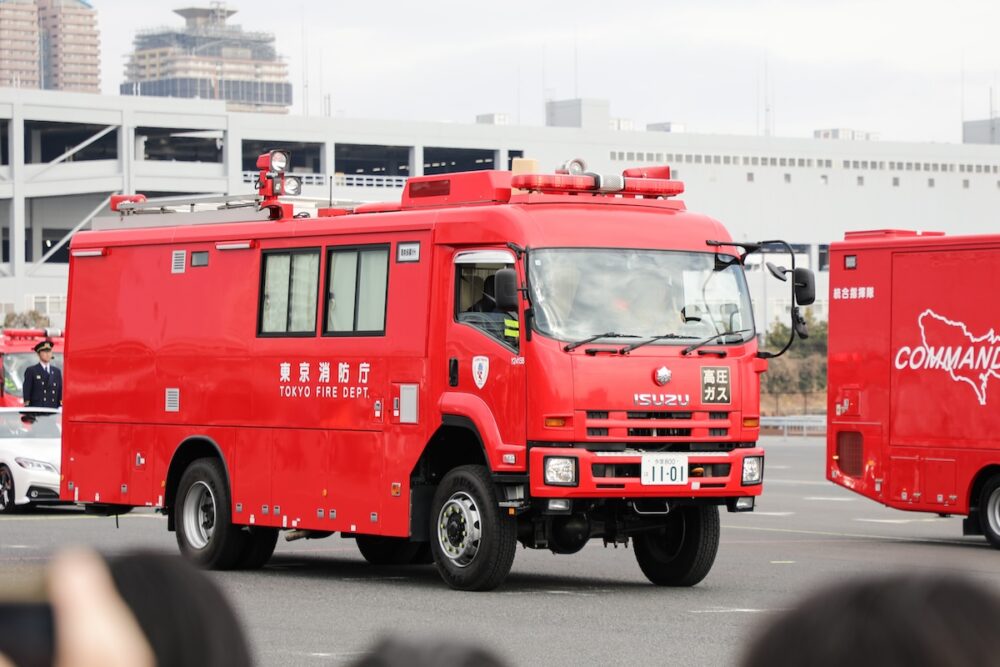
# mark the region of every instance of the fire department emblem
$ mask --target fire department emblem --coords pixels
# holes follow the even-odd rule
[[[482,389],[485,385],[487,381],[489,373],[489,358],[485,356],[475,356],[472,361],[472,369],[474,382],[479,389]]]
[[[653,376],[657,385],[662,386],[670,382],[672,375],[672,371],[666,367],[662,366],[654,371]]]

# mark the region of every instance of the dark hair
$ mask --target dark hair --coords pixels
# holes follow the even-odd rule
[[[952,575],[894,575],[835,584],[812,595],[778,617],[753,641],[742,662],[744,667],[878,665],[882,667],[979,666],[996,663],[1000,654],[1000,634],[995,626],[1000,616],[1000,597],[983,585]]]
[[[499,658],[483,647],[447,640],[423,640],[419,642],[387,638],[378,642],[367,655],[352,663],[352,667],[504,667],[504,663]]]
[[[158,667],[179,667],[198,664],[218,666],[242,666],[252,664],[248,643],[234,611],[216,584],[206,575],[179,557],[147,553],[133,553],[108,559],[109,570],[120,595],[131,610],[151,647]]]

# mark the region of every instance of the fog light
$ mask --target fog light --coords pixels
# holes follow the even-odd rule
[[[289,196],[297,196],[301,194],[301,181],[297,177],[285,176],[283,186],[283,194]]]
[[[577,469],[576,458],[564,457],[546,457],[544,463],[544,473],[545,483],[549,485],[566,486],[575,486],[577,483]]]
[[[749,456],[744,458],[743,462],[742,477],[742,483],[745,485],[758,484],[762,482],[763,462],[763,457],[757,456]]]
[[[752,497],[741,497],[737,499],[735,506],[737,511],[751,511],[754,507],[754,503],[755,499],[751,496]]]
[[[569,511],[571,508],[571,501],[566,499],[550,499],[548,502],[548,511]]]

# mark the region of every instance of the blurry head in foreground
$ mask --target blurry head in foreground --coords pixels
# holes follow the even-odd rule
[[[505,663],[486,648],[455,641],[439,640],[430,640],[414,641],[394,638],[382,640],[375,645],[368,654],[352,663],[352,667],[504,667]]]
[[[877,665],[881,667],[976,667],[996,663],[1000,654],[1000,633],[996,630],[1000,617],[1000,595],[986,586],[952,575],[899,575],[865,579],[834,585],[812,595],[779,616],[758,636],[744,656],[743,667]]]

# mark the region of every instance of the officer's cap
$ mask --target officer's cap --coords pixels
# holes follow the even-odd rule
[[[43,340],[35,345],[33,349],[37,353],[44,351],[51,351],[53,348],[53,344],[51,340]]]

